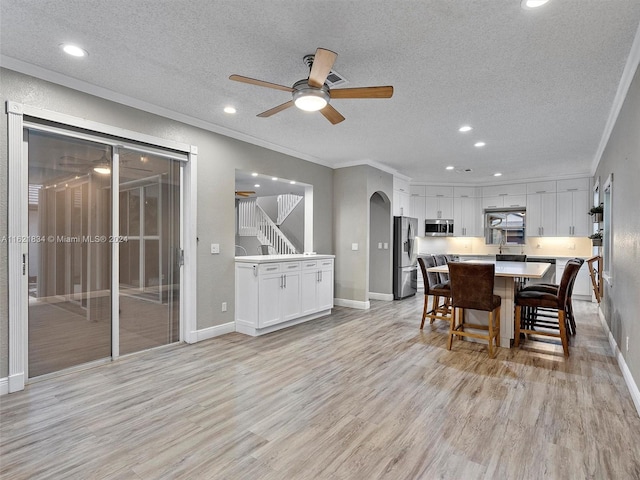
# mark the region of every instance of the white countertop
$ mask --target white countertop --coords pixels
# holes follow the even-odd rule
[[[312,260],[331,259],[335,258],[335,255],[317,254],[305,255],[307,254],[290,254],[286,255],[262,255],[240,256],[235,257],[235,262],[252,263],[270,263],[288,261],[299,261]]]
[[[462,263],[488,263],[495,264],[495,277],[502,277],[537,278],[542,278],[547,270],[551,267],[551,263],[531,262],[513,262],[503,261],[481,260],[466,260]],[[448,273],[448,265],[439,266],[428,268],[426,271],[442,273]]]

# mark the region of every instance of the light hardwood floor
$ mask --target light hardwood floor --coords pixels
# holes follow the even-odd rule
[[[578,332],[571,344],[571,357],[565,360],[560,346],[525,342],[521,349],[499,349],[497,359],[488,359],[485,345],[456,340],[451,351],[446,351],[446,322],[438,322],[419,331],[423,300],[419,297],[398,302],[373,301],[370,312],[337,307],[332,316],[257,338],[234,333],[192,345],[176,345],[132,356],[110,364],[29,384],[25,391],[0,398],[0,477],[8,479],[381,479],[640,479],[640,420],[603,332],[594,304],[575,302]]]

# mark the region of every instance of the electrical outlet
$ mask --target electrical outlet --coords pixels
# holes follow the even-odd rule
[[[222,302],[222,304],[221,308],[222,312],[226,312],[227,310],[227,302]]]
[[[386,251],[389,247],[389,245],[386,241],[383,245],[383,247]]]
[[[219,254],[220,252],[220,246],[221,245],[212,243],[211,246],[211,254]]]
[[[352,251],[356,251],[360,248],[359,247],[358,243],[352,243],[352,248],[351,246]]]

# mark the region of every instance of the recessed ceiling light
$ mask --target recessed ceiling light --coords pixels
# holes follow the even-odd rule
[[[461,132],[467,132],[472,130],[473,129],[472,127],[468,125],[465,125],[459,128],[460,133]]]
[[[224,112],[230,114],[234,114],[236,113],[236,109],[234,107],[230,106],[226,106],[224,109]]]
[[[494,173],[493,176],[496,177],[502,176],[502,173],[498,172],[496,173]]]
[[[79,57],[83,57],[89,54],[83,49],[77,46],[69,44],[61,44],[61,48],[62,48],[64,52],[72,56]]]
[[[291,180],[293,181],[288,182],[293,185],[294,184],[296,184],[296,181],[295,181]]]
[[[454,170],[455,167],[453,166],[448,166],[447,165],[446,170]]]
[[[537,8],[545,4],[550,0],[522,0],[521,3],[521,7],[524,9],[533,9]]]
[[[257,177],[258,175],[259,174],[254,172],[251,174],[253,177]]]
[[[486,143],[484,142],[477,142],[473,145],[476,147],[482,147],[486,145]]]
[[[278,179],[278,177],[272,177],[272,181],[277,181]]]
[[[260,186],[260,184],[254,184],[255,189],[256,188],[259,188]]]

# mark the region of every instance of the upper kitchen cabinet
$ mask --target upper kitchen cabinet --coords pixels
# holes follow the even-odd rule
[[[411,208],[410,201],[410,191],[409,182],[398,177],[394,176],[393,179],[393,216],[408,216]]]
[[[557,236],[574,236],[585,237],[590,235],[590,222],[591,218],[588,213],[590,206],[589,200],[590,196],[589,185],[589,178],[580,178],[582,179],[562,180],[557,180]]]
[[[486,186],[482,188],[482,209],[503,208],[507,208],[526,207],[527,196],[526,195],[526,184],[513,184],[509,185]]]
[[[481,200],[479,197],[479,189],[472,187],[454,187],[454,212],[453,216],[454,222],[454,236],[466,236],[470,237],[479,236],[483,236],[482,229],[482,215]]]
[[[556,181],[548,181],[546,182],[536,182],[527,184],[527,199],[526,232],[528,237],[552,236],[556,235],[557,202],[556,201]]]
[[[453,187],[449,186],[425,186],[425,218],[430,219],[453,219]]]
[[[418,223],[417,236],[421,237],[425,235],[425,226],[424,224],[426,212],[426,206],[425,197],[421,196],[416,193],[412,193],[410,199],[410,212],[409,216],[413,217],[418,219]]]

